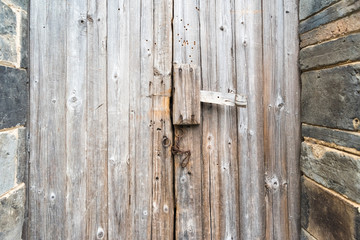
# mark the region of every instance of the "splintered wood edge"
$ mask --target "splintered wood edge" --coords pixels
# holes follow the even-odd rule
[[[221,105],[230,106],[247,107],[247,98],[244,96],[238,94],[230,93],[223,93],[219,92],[205,91],[201,90],[200,93],[200,102],[207,103],[217,104]]]

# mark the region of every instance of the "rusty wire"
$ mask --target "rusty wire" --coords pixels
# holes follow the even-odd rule
[[[182,168],[185,168],[188,164],[190,160],[191,154],[190,150],[186,150],[186,151],[180,149],[180,145],[179,147],[180,141],[183,135],[183,130],[181,129],[177,129],[179,130],[178,132],[182,134],[178,135],[180,134],[175,134],[175,144],[173,145],[171,150],[173,155],[178,155],[180,159],[184,154],[186,156],[181,160],[181,164],[180,164]]]

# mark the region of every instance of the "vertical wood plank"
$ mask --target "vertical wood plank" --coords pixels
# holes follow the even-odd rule
[[[193,126],[189,127],[186,126],[182,127],[175,127],[175,140],[174,145],[183,151],[190,151],[191,155],[188,164],[184,167],[180,166],[187,154],[178,154],[174,156],[175,170],[175,188],[176,210],[175,239],[195,239],[208,238],[210,235],[209,221],[210,223],[210,214],[209,203],[203,201],[203,195],[209,193],[203,193],[202,185],[203,179],[203,167],[201,155],[201,141],[202,135],[200,126]],[[200,16],[199,12],[200,10],[199,1],[184,0],[186,1],[174,1],[173,37],[174,44],[173,49],[174,51],[173,64],[193,64],[200,67]]]
[[[107,98],[108,104],[108,188],[109,191],[108,196],[109,217],[109,239],[133,239],[133,233],[132,228],[133,222],[132,214],[130,208],[133,197],[130,191],[132,179],[130,175],[133,164],[130,165],[130,108],[130,89],[129,68],[130,64],[129,60],[130,52],[130,32],[129,14],[130,8],[128,0],[108,0],[108,44],[108,54],[107,58],[108,66],[108,79],[107,88],[108,94]]]
[[[33,239],[48,239],[54,237],[61,239],[65,239],[66,227],[66,194],[66,125],[65,110],[67,101],[65,92],[66,76],[66,24],[58,24],[59,22],[66,23],[66,1],[50,1],[45,3],[37,1],[31,1],[30,12],[30,23],[32,27],[30,33],[30,55],[31,89],[30,150],[30,174],[29,213],[30,217],[29,221],[28,238]]]
[[[299,215],[298,205],[299,177],[298,164],[300,140],[299,129],[300,124],[298,111],[299,93],[299,85],[297,65],[298,46],[297,25],[297,1],[290,1],[279,0],[272,2],[264,2],[263,22],[264,42],[264,118],[264,134],[266,185],[266,208],[267,212],[266,223],[266,237],[269,239],[297,239],[299,235],[298,217]]]
[[[150,88],[150,94],[152,98],[152,107],[151,111],[152,119],[152,193],[152,204],[153,208],[152,213],[152,224],[151,239],[174,239],[174,233],[174,184],[173,158],[171,152],[171,148],[173,136],[173,128],[171,120],[170,101],[172,86],[172,26],[173,0],[155,0],[153,3],[154,12],[153,19],[153,42],[151,42],[153,49],[152,55],[154,60],[153,65],[153,72],[149,71],[153,75],[152,80],[149,84]],[[149,19],[143,19],[144,23]],[[144,13],[147,8],[144,7]],[[144,25],[144,29],[148,25]]]
[[[240,214],[240,239],[265,239],[264,183],[263,118],[263,106],[262,102],[263,90],[262,41],[262,0],[249,1],[245,0],[235,1],[235,22],[236,60],[237,82],[237,89],[238,93],[246,93],[248,100],[248,104],[246,108],[238,108],[237,113],[238,150],[239,166],[239,182],[240,190],[239,194]]]
[[[84,215],[86,222],[86,238],[91,239],[108,239],[108,210],[107,206],[108,192],[108,183],[107,134],[108,130],[107,119],[107,51],[106,46],[107,42],[107,6],[105,1],[93,0],[87,1],[87,13],[86,17],[87,27],[87,73],[86,92],[86,136],[85,140],[86,148],[86,163],[85,167],[86,185],[86,211]]]
[[[66,238],[78,238],[76,239],[86,238],[86,219],[84,216],[87,207],[86,196],[86,190],[87,186],[85,177],[88,170],[86,167],[86,144],[84,140],[86,139],[86,125],[87,121],[86,106],[87,95],[86,91],[87,71],[87,63],[86,59],[87,53],[87,3],[83,1],[73,1],[66,4],[66,14],[67,18],[66,25],[66,48],[65,52],[66,62],[66,85],[61,87],[66,89],[66,112],[62,113],[66,118],[66,127],[64,130],[66,133],[66,182],[58,183],[66,185],[66,206],[65,210],[66,216]],[[51,119],[54,117],[47,114],[47,118]],[[61,24],[57,21],[56,24]]]
[[[211,237],[214,239],[239,239],[240,235],[239,222],[240,218],[239,205],[238,171],[237,136],[235,129],[237,128],[236,111],[236,107],[220,106],[208,104],[202,104],[203,123],[202,130],[203,131],[202,142],[203,165],[209,168],[207,180],[204,178],[203,188],[206,188],[206,184],[209,184],[211,218]],[[233,93],[237,92],[236,87],[234,23],[234,1],[201,1],[200,7],[201,33],[201,55],[203,83],[203,89],[225,93]]]

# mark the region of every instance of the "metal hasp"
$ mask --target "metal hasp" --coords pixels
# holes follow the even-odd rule
[[[201,121],[201,102],[230,106],[245,107],[247,106],[247,100],[245,96],[233,93],[224,93],[200,90],[200,83],[201,79],[200,74],[200,69],[198,66],[189,64],[174,64],[173,73],[174,82],[173,83],[173,119],[174,125],[199,125]]]

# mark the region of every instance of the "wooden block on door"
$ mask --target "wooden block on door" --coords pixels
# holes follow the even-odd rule
[[[183,64],[175,64],[174,66],[173,79],[174,77],[173,90],[173,119],[174,125],[196,125],[200,124],[200,113],[201,109],[200,100],[200,69],[197,65]]]

